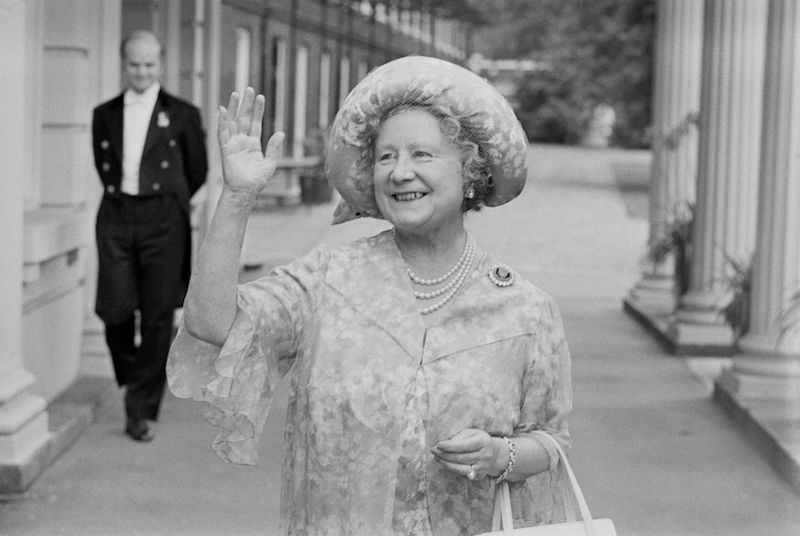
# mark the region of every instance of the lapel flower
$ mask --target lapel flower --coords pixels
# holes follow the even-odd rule
[[[169,126],[170,123],[169,118],[166,112],[162,111],[158,113],[157,120],[157,126],[161,128],[165,128]]]

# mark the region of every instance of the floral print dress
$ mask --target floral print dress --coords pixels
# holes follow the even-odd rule
[[[292,369],[287,418],[281,508],[283,530],[289,535],[469,535],[491,530],[494,485],[492,479],[471,481],[438,465],[429,449],[465,428],[478,428],[497,436],[521,436],[533,430],[546,430],[565,446],[569,443],[566,418],[571,409],[570,359],[559,314],[550,297],[514,273],[514,284],[502,288],[486,276],[498,264],[479,251],[474,272],[435,325],[426,327],[415,300],[403,260],[390,231],[336,249],[319,246],[307,256],[239,288],[237,318],[222,349],[195,339],[182,328],[172,346],[167,369],[170,387],[175,395],[209,402],[205,417],[221,429],[212,447],[224,461],[253,464],[274,387],[282,375]],[[550,471],[511,484],[513,509],[518,526],[548,523],[564,517],[557,455],[550,446]]]

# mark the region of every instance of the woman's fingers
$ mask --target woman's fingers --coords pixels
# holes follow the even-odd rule
[[[438,462],[447,469],[459,475],[469,478],[470,470],[474,471],[474,478],[481,478],[485,476],[485,472],[480,464],[460,464],[446,461],[441,459],[437,459]]]
[[[438,462],[448,469],[463,476],[471,476],[470,469],[474,470],[480,478],[485,475],[491,470],[492,460],[492,438],[484,431],[472,429],[464,429],[452,437],[436,444],[431,450]]]
[[[252,116],[252,120],[250,124],[250,135],[260,139],[261,134],[263,117],[265,106],[265,99],[263,95],[259,94],[255,99]]]
[[[490,440],[490,436],[484,431],[472,429],[466,429],[459,432],[451,438],[438,442],[436,448],[444,452],[466,452],[479,450]]]
[[[268,141],[265,151],[265,157],[270,158],[277,161],[280,156],[281,152],[281,147],[283,142],[285,138],[285,134],[282,132],[274,132]]]
[[[250,127],[252,123],[252,119],[255,95],[253,88],[247,87],[244,92],[239,110],[237,116],[237,125],[239,133],[248,134],[250,131]]]
[[[226,121],[231,121],[238,112],[239,106],[239,94],[235,91],[230,94],[229,103],[227,107]]]
[[[256,96],[254,89],[248,86],[241,97],[236,91],[231,93],[227,107],[219,106],[219,133],[227,132],[230,137],[236,134],[242,134],[260,139],[265,108],[265,97],[260,94]]]
[[[218,133],[220,141],[223,143],[229,138],[230,134],[229,130],[227,127],[227,123],[225,119],[226,115],[226,108],[222,106],[219,106],[218,113]]]

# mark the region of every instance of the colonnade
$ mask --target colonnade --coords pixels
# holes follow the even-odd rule
[[[625,308],[651,327],[675,353],[696,356],[728,356],[732,358],[715,383],[715,397],[769,440],[789,479],[800,488],[800,453],[795,438],[800,430],[800,152],[800,8],[794,0],[658,0],[654,108],[654,133],[650,223],[650,244],[665,240],[676,218],[670,207],[690,206],[691,232],[686,255],[656,263],[646,255],[641,276],[625,300]],[[684,293],[679,290],[676,262],[688,261],[689,284]],[[684,120],[696,116],[696,130]],[[734,297],[742,307],[727,309]]]

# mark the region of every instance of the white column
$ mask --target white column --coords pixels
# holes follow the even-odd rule
[[[94,83],[91,87],[94,92],[94,103],[99,104],[119,93],[121,62],[119,47],[122,38],[121,29],[122,8],[120,0],[104,0],[96,2],[97,24],[96,41],[93,52],[96,53],[96,62],[90,65],[94,72]],[[97,251],[93,242],[87,250],[86,258],[86,277],[84,305],[83,334],[81,352],[81,373],[88,375],[113,375],[111,362],[104,336],[104,326],[94,311],[95,305],[97,278]],[[96,215],[102,196],[102,189],[92,162],[88,165],[86,209],[89,214]],[[94,237],[94,216],[86,219],[90,228],[86,230],[87,236]],[[91,159],[91,148],[87,148],[87,158]]]
[[[46,400],[27,391],[35,381],[35,377],[23,365],[22,342],[23,292],[23,193],[25,183],[31,180],[32,158],[32,132],[24,126],[29,124],[35,104],[25,83],[29,78],[29,64],[38,65],[38,61],[31,60],[39,51],[41,44],[30,39],[40,21],[40,3],[33,1],[11,3],[3,6],[0,18],[0,47],[4,52],[0,57],[0,70],[3,74],[0,114],[3,120],[0,130],[0,167],[3,171],[3,192],[0,196],[0,226],[3,230],[3,249],[0,258],[0,295],[3,305],[0,309],[0,466],[19,466],[28,461],[49,437]],[[15,483],[1,482],[15,488]],[[0,491],[20,491],[18,488]]]
[[[650,203],[650,231],[648,244],[652,244],[663,238],[667,228],[685,208],[688,203],[694,203],[697,159],[697,132],[695,121],[699,110],[703,27],[703,2],[695,0],[659,0],[657,4],[653,101],[654,136],[652,145],[653,157],[651,172]],[[629,301],[633,306],[649,313],[671,313],[674,309],[676,296],[673,259],[669,258],[660,263],[654,263],[646,253],[640,264],[642,272],[641,279],[630,292]]]
[[[800,400],[800,300],[791,298],[800,291],[800,142],[800,80],[796,77],[800,71],[800,8],[795,0],[770,0],[767,56],[770,60],[765,68],[764,115],[756,249],[754,260],[749,331],[738,344],[743,354],[734,359],[733,369],[723,374],[722,385],[738,397],[750,397]]]
[[[221,193],[223,183],[221,165],[221,158],[217,136],[218,119],[217,114],[218,106],[222,103],[219,84],[221,67],[222,11],[222,0],[206,0],[203,10],[204,18],[203,46],[205,47],[205,66],[206,76],[204,80],[205,99],[204,104],[208,124],[204,125],[208,134],[206,142],[207,146],[209,169],[205,185],[206,193],[203,215],[199,223],[197,245],[201,242],[210,223],[218,200]],[[277,108],[281,109],[283,105],[279,104]]]
[[[699,132],[697,196],[692,243],[693,253],[689,291],[680,300],[675,322],[671,325],[671,337],[679,348],[686,348],[689,352],[714,353],[731,352],[735,341],[733,330],[725,323],[722,313],[728,292],[726,278],[729,272],[728,258],[749,262],[755,244],[756,212],[766,34],[767,0],[707,0],[705,7],[704,46]]]

